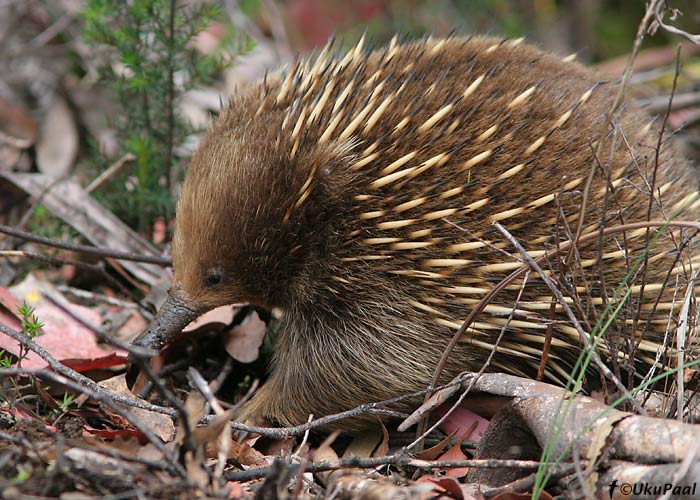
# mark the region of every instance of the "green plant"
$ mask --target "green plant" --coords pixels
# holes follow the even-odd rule
[[[35,314],[35,308],[27,305],[26,302],[17,307],[18,314],[21,316],[21,331],[25,334],[33,338],[43,335],[44,332],[42,330],[44,325]],[[21,367],[22,360],[26,358],[28,351],[23,345],[20,345],[17,362],[17,366]]]
[[[223,57],[202,55],[192,48],[192,40],[212,22],[221,16],[221,7],[211,2],[197,2],[193,7],[181,6],[174,0],[89,0],[83,12],[85,39],[105,57],[99,66],[100,76],[114,91],[121,109],[114,126],[120,148],[113,158],[104,158],[97,154],[95,163],[102,169],[129,151],[136,157],[132,170],[115,178],[108,188],[98,192],[98,197],[129,224],[142,231],[157,217],[171,217],[174,207],[173,188],[181,171],[178,164],[182,159],[177,150],[191,130],[177,112],[177,102],[185,91],[200,83],[208,83],[226,64]]]
[[[54,408],[52,411],[56,418],[53,420],[52,425],[56,425],[59,421],[71,411],[71,407],[75,401],[77,394],[69,394],[68,392],[64,392],[62,399],[54,398],[54,400],[58,408]]]
[[[13,358],[11,355],[7,354],[5,350],[4,349],[0,349],[0,368],[11,368],[11,367],[13,363]]]
[[[614,292],[590,333],[590,345],[583,349],[573,368],[565,389],[574,395],[582,389],[586,371],[592,362],[593,355],[604,336],[630,299],[632,292],[630,281],[640,267],[644,264],[655,244],[669,227],[670,222],[653,231],[644,252],[634,260],[621,284],[615,288]],[[538,499],[554,472],[549,463],[560,464],[570,451],[570,445],[557,456],[556,445],[575,398],[563,396],[552,419],[552,426],[542,451],[541,459],[532,493],[532,500]],[[645,381],[621,396],[612,403],[593,420],[584,424],[572,443],[577,440],[601,418],[636,394],[654,386],[653,384],[682,370],[700,364],[700,359],[666,371]],[[680,211],[670,214],[669,221],[675,220]]]
[[[62,400],[56,400],[61,412],[66,413],[70,408],[76,398],[76,394],[71,394],[64,392]]]

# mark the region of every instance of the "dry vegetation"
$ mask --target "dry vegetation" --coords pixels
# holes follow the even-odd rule
[[[152,136],[166,138],[165,169],[154,180],[138,169],[160,153],[151,143],[128,136],[129,124],[117,124],[127,104],[147,118],[155,94],[131,94],[108,88],[98,76],[107,64],[112,80],[124,72],[123,61],[84,38],[85,3],[77,1],[0,1],[0,234],[0,498],[455,498],[602,497],[616,484],[674,485],[673,498],[700,496],[700,433],[697,404],[698,370],[692,350],[682,351],[676,369],[635,380],[624,360],[634,358],[635,344],[620,346],[622,362],[609,364],[594,354],[583,360],[610,382],[601,394],[579,396],[544,383],[495,374],[465,374],[446,386],[420,392],[426,402],[410,416],[386,409],[392,401],[369,401],[360,407],[289,428],[255,427],[234,423],[240,407],[254,393],[264,375],[270,347],[263,335],[275,332],[275,315],[246,306],[217,308],[189,326],[184,335],[159,354],[130,346],[130,341],[143,330],[166,293],[171,280],[167,241],[171,232],[172,203],[193,145],[224,98],[318,40],[318,25],[292,31],[290,24],[306,27],[308,9],[325,9],[321,2],[262,2],[255,14],[234,0],[182,44],[182,50],[219,57],[206,82],[171,71],[161,82],[169,112],[153,116],[165,125]],[[657,147],[679,128],[685,153],[696,162],[700,116],[698,37],[679,29],[663,1],[650,2],[628,55],[600,63],[601,73],[619,81],[620,95],[633,94],[664,126]],[[697,271],[689,268],[662,283],[675,291],[661,352],[670,345],[697,345]],[[498,227],[522,257],[522,267],[496,286],[465,319],[460,336],[504,286],[532,275],[543,276],[552,259],[577,267],[576,245],[564,245],[533,260],[503,227]],[[700,228],[699,221],[656,221],[608,228],[609,235],[647,227],[652,240],[656,229],[677,234],[678,262],[689,261],[690,243]],[[362,414],[390,417],[391,425],[353,437],[315,432],[318,427]],[[592,298],[574,296],[563,272],[547,283],[558,303],[576,320]],[[635,324],[641,314],[623,286],[603,318]],[[393,2],[365,2],[354,18],[369,23]],[[674,44],[646,50],[641,40],[659,30],[674,37]],[[647,259],[629,267],[637,283],[643,285]],[[345,11],[338,14],[338,30],[349,27]],[[598,342],[579,327],[582,345]],[[575,242],[581,227],[561,228]],[[595,152],[603,164],[605,151]]]

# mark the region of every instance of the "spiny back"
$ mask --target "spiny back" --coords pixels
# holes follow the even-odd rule
[[[584,237],[607,226],[672,217],[697,221],[700,199],[686,163],[671,156],[672,150],[665,143],[657,156],[658,131],[649,118],[629,104],[610,118],[613,88],[576,63],[546,54],[517,40],[483,38],[426,40],[403,44],[394,39],[384,50],[365,51],[362,41],[344,56],[328,45],[316,59],[300,60],[231,103],[196,156],[183,193],[182,225],[196,225],[187,200],[205,188],[227,190],[222,199],[238,209],[226,215],[227,231],[242,235],[237,242],[225,240],[227,248],[249,246],[232,252],[248,264],[253,281],[274,280],[254,290],[264,303],[287,309],[290,328],[280,343],[295,355],[310,322],[335,327],[346,352],[366,344],[375,353],[356,363],[391,363],[387,341],[414,351],[412,360],[396,351],[395,376],[382,396],[425,385],[445,345],[470,311],[493,286],[523,264],[492,223],[498,221],[510,230],[534,258],[570,240],[582,215]],[[517,280],[485,308],[458,349],[446,377],[465,369],[478,369],[502,328],[508,329],[491,368],[530,375],[537,367],[548,327],[555,331],[547,376],[562,381],[578,353],[579,337],[539,277],[531,275],[518,302],[523,279]],[[631,289],[631,299],[613,324],[616,335],[605,348],[613,355],[623,342],[637,342],[638,359],[653,364],[659,342],[647,335],[666,329],[673,290],[687,279],[687,266],[698,261],[686,255],[689,244],[684,231],[667,230],[650,249],[649,266],[629,277],[622,290]],[[543,264],[558,281],[588,332],[649,242],[646,228],[581,242],[571,263],[562,263],[563,254]],[[225,164],[212,175],[211,152],[217,148],[238,158],[233,166]],[[275,363],[279,370],[302,377],[283,351]],[[275,276],[261,270],[271,262],[250,257],[255,252],[273,255]],[[585,213],[581,214],[584,185],[593,172]]]

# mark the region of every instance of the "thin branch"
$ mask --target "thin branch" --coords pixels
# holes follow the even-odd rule
[[[0,224],[0,232],[15,237],[38,244],[71,251],[122,260],[147,263],[168,267],[172,265],[172,261],[163,257],[139,255],[128,252],[124,252],[91,246],[71,243],[61,240],[39,236],[35,234],[15,229],[6,225]]]
[[[591,335],[584,330],[568,303],[552,278],[548,276],[535,260],[534,260],[514,237],[499,222],[493,222],[494,225],[518,251],[529,267],[533,270],[538,273],[562,307],[574,327],[577,331],[582,342],[590,352],[591,358],[598,367],[605,375],[608,380],[612,381],[621,393],[625,395],[635,408],[642,416],[648,414],[632,396],[627,389],[605,364],[600,357],[592,340]]]
[[[525,460],[476,459],[470,460],[439,460],[431,461],[416,459],[404,454],[396,454],[387,456],[373,457],[363,457],[351,456],[332,460],[307,462],[303,471],[312,473],[349,468],[358,468],[365,469],[388,465],[407,467],[413,467],[426,470],[470,467],[479,468],[509,468],[527,470],[537,469],[542,463],[537,461]],[[224,476],[230,481],[241,481],[241,482],[269,477],[275,469],[274,465],[260,468],[241,471],[230,471]],[[572,467],[569,463],[544,464],[554,466],[558,470]],[[300,469],[301,464],[286,464],[295,472]]]
[[[57,373],[71,380],[80,386],[89,389],[93,393],[105,398],[109,398],[121,404],[169,415],[175,415],[176,411],[173,409],[155,405],[138,399],[126,397],[104,389],[91,379],[62,364],[26,334],[15,330],[1,323],[0,324],[0,332],[12,338],[26,348],[34,352],[42,358],[49,366],[53,370]],[[13,374],[6,370],[0,370],[0,374]]]

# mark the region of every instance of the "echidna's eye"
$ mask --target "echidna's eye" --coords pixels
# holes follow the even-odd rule
[[[223,274],[219,271],[211,271],[207,273],[205,280],[206,279],[207,286],[214,287],[221,284],[224,280]]]

